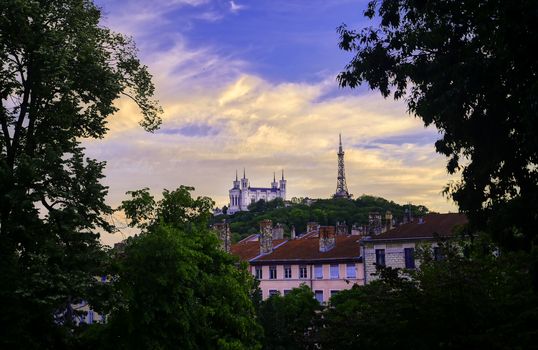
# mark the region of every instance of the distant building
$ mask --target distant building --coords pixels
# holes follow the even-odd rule
[[[312,290],[317,300],[321,303],[327,302],[331,296],[342,290],[351,288],[355,284],[364,285],[363,268],[359,241],[360,237],[347,234],[347,226],[341,224],[337,227],[331,226],[320,226],[316,223],[309,223],[305,234],[296,238],[295,231],[292,232],[292,239],[282,239],[280,227],[273,228],[271,220],[265,220],[260,223],[260,233],[246,238],[240,242],[231,246],[231,253],[248,262],[250,272],[259,280],[263,299],[267,298],[274,293],[284,295],[304,283]]]
[[[229,196],[230,202],[228,208],[227,214],[233,214],[239,211],[248,211],[248,206],[260,200],[269,201],[273,200],[277,198],[286,199],[286,184],[287,182],[284,178],[284,174],[283,170],[281,179],[277,183],[275,173],[271,187],[266,188],[260,187],[251,187],[248,179],[247,179],[244,170],[243,177],[240,181],[236,171],[236,178],[233,182],[233,188],[229,190]]]
[[[412,219],[406,210],[405,223],[395,228],[379,234],[365,237],[361,241],[362,250],[361,255],[364,258],[363,273],[366,284],[377,277],[371,275],[376,272],[376,264],[396,268],[402,268],[413,269],[418,267],[419,263],[415,258],[415,251],[418,244],[427,243],[431,243],[433,251],[434,258],[441,258],[441,253],[437,245],[436,241],[439,237],[443,238],[452,237],[454,228],[460,225],[467,223],[466,215],[457,213],[437,214],[428,214],[421,218]],[[386,216],[392,218],[392,214]]]

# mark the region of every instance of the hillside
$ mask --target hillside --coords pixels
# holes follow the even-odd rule
[[[291,226],[294,225],[297,233],[303,233],[306,229],[307,222],[314,221],[322,225],[334,225],[338,222],[345,222],[349,225],[355,224],[364,225],[368,224],[368,213],[376,211],[384,215],[387,210],[391,211],[395,220],[401,222],[406,206],[378,197],[364,195],[353,200],[341,199],[319,199],[309,205],[306,200],[293,198],[291,202],[284,202],[279,199],[268,202],[260,201],[249,206],[250,212],[238,212],[233,215],[221,215],[213,218],[214,222],[219,222],[225,219],[230,223],[232,234],[232,240],[235,242],[247,236],[258,232],[259,222],[264,219],[269,219],[276,223],[284,224],[285,235],[289,235]],[[411,212],[416,216],[427,213],[428,209],[424,206],[410,205]]]

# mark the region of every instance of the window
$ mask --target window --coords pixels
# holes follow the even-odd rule
[[[301,265],[299,268],[299,278],[304,279],[308,278],[307,277],[307,269],[305,265]]]
[[[284,266],[284,278],[289,279],[293,278],[292,277],[291,266],[287,265],[288,266]]]
[[[332,290],[330,291],[331,297],[331,298],[336,295],[339,291],[340,290]]]
[[[285,296],[291,293],[291,290],[284,290],[284,296]]]
[[[318,290],[316,291],[315,292],[315,298],[320,304],[323,303],[323,292],[322,290]]]
[[[278,290],[269,290],[269,295],[270,297],[275,296],[280,294]]]
[[[256,277],[256,279],[261,280],[263,278],[262,267],[256,267],[255,271]]]
[[[376,258],[376,265],[383,266],[385,266],[385,249],[377,249],[375,250]]]
[[[414,248],[406,248],[404,249],[405,261],[405,267],[409,269],[414,269],[415,267]]]
[[[270,266],[269,269],[269,279],[277,279],[277,273],[276,266]]]
[[[346,267],[346,274],[347,278],[351,278],[355,279],[356,277],[356,268],[355,264],[347,264]]]
[[[315,271],[315,278],[318,279],[323,279],[323,266],[321,265],[315,265],[314,269]]]
[[[339,265],[337,264],[331,264],[330,267],[330,278],[333,279],[338,279],[339,277]]]

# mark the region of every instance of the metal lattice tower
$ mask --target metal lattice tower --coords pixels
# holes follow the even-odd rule
[[[336,191],[334,195],[335,198],[351,198],[351,194],[349,194],[347,187],[345,176],[344,159],[344,152],[342,147],[341,134],[339,136],[339,152],[337,153],[338,157],[338,167],[337,186]]]

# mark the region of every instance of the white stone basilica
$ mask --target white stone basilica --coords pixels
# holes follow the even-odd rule
[[[263,199],[265,201],[270,201],[276,198],[286,199],[286,181],[284,178],[284,173],[282,170],[282,178],[277,183],[275,175],[270,188],[251,187],[244,171],[243,178],[239,180],[236,171],[236,178],[233,182],[233,188],[229,190],[230,203],[228,209],[228,214],[233,214],[239,211],[248,211],[248,205],[249,205]]]

